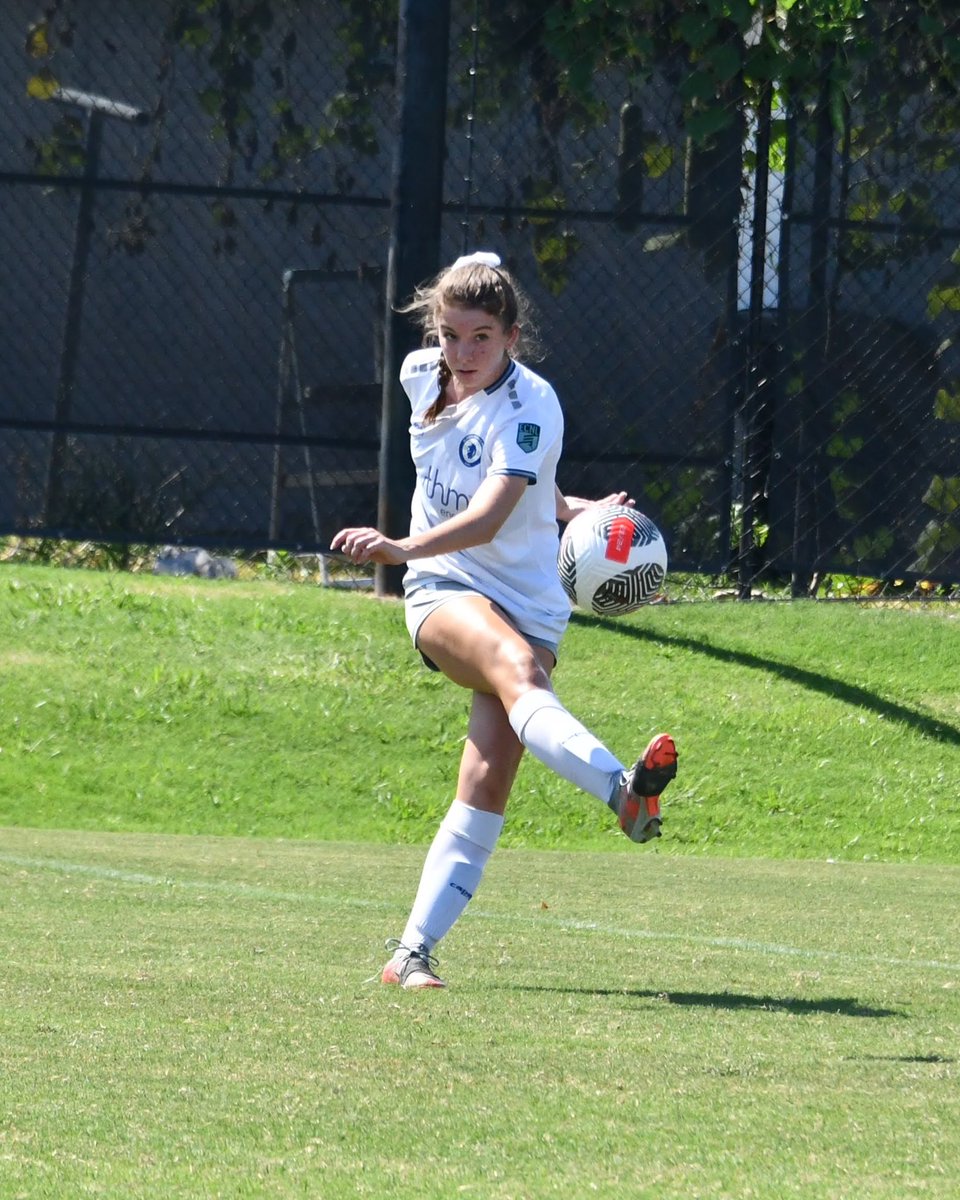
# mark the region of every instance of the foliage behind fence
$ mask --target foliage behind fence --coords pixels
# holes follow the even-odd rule
[[[791,579],[797,593],[829,573],[946,581],[960,580],[960,368],[955,338],[960,301],[959,31],[946,3],[654,3],[476,1],[451,6],[441,257],[475,247],[496,248],[528,287],[540,315],[545,374],[557,385],[568,421],[562,487],[590,494],[626,486],[666,532],[674,569],[737,573],[745,594],[758,578]],[[4,388],[0,394],[0,530],[23,534],[243,548],[320,548],[341,524],[376,519],[387,253],[396,129],[398,5],[394,2],[51,0],[39,17],[32,2],[9,0],[0,16],[3,139],[0,150]]]

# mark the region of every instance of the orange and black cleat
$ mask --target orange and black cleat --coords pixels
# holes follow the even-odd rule
[[[673,737],[663,732],[653,738],[630,772],[625,773],[611,806],[617,814],[621,830],[636,843],[644,843],[661,835],[661,819],[660,796],[666,787],[676,776],[678,756]]]

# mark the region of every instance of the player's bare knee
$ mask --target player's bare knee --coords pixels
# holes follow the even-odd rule
[[[537,659],[532,649],[527,643],[517,640],[499,646],[494,667],[500,697],[507,707],[522,694],[534,688],[550,688],[549,676]]]

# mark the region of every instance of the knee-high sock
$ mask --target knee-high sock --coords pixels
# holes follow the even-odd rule
[[[496,844],[504,823],[502,815],[479,810],[455,800],[442,821],[425,860],[416,897],[401,940],[404,946],[411,947],[422,944],[428,952],[442,939],[460,916],[479,885],[486,864]]]
[[[520,697],[509,711],[508,718],[512,728],[522,743],[534,756],[569,782],[609,804],[619,785],[623,764],[563,706],[556,694],[546,689],[531,689]]]

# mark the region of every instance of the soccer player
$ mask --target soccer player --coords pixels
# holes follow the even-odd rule
[[[417,476],[409,536],[394,540],[372,527],[343,528],[331,541],[356,563],[408,564],[403,580],[407,629],[425,664],[473,693],[455,797],[427,854],[411,913],[380,978],[404,988],[443,987],[433,952],[473,897],[502,829],[506,805],[524,748],[563,778],[609,805],[626,835],[640,844],[660,834],[660,794],[677,772],[677,750],[670,734],[656,734],[630,770],[565,708],[551,686],[551,675],[571,610],[557,574],[558,522],[567,522],[592,502],[562,495],[555,480],[563,433],[562,413],[554,388],[520,361],[531,340],[527,299],[495,254],[480,252],[462,257],[417,291],[406,308],[424,329],[424,347],[406,357],[399,376],[412,405],[411,448]],[[594,503],[634,503],[621,491]]]

